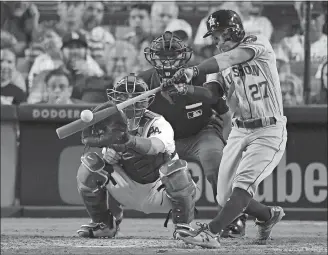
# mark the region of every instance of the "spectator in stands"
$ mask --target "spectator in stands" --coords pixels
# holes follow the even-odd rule
[[[83,90],[82,93],[81,100],[86,103],[104,103],[104,102],[108,101],[106,90],[112,88],[113,84],[113,78],[109,76],[99,77],[91,76],[93,77],[88,77],[85,81],[85,85]]]
[[[311,60],[315,62],[324,62],[327,58],[327,36],[323,32],[323,27],[325,20],[324,14],[318,13],[312,13],[311,20],[310,32],[311,48]],[[288,62],[295,62],[304,61],[304,34],[298,33],[293,36],[284,38],[283,38],[278,47],[276,53],[278,56],[284,59]]]
[[[95,76],[100,77],[104,76],[104,73],[95,60],[89,54],[87,41],[85,37],[82,33],[76,32],[70,32],[63,37],[61,55],[64,66],[69,73],[72,77],[73,88],[72,97],[77,99],[81,99],[81,98],[85,84],[85,79],[91,76]],[[44,82],[45,76],[49,71],[43,71],[37,76],[33,79],[33,83],[28,102],[33,103],[43,101],[43,97],[46,92]],[[54,65],[54,69],[56,68]]]
[[[17,44],[17,41],[15,37],[8,32],[3,30],[1,30],[0,34],[1,44],[1,48],[10,48],[14,50],[16,55],[15,45]],[[24,76],[20,71],[18,64],[19,57],[16,61],[16,67],[14,71],[13,72],[12,79],[12,83],[19,87],[21,89],[25,92],[26,92],[27,88],[26,89],[26,84]]]
[[[186,21],[182,19],[173,19],[168,25],[165,30],[168,31],[174,32],[175,35],[179,38],[187,45],[191,44],[192,36],[192,28],[190,24]]]
[[[114,45],[115,41],[114,37],[105,29],[101,27],[95,27],[90,33],[86,34],[90,51],[91,55],[91,56],[98,64],[102,69],[105,73],[106,67],[105,58],[108,53],[108,52],[113,45]]]
[[[131,9],[129,13],[129,25],[132,31],[126,35],[124,39],[128,40],[131,44],[135,46],[135,48],[139,51],[144,49],[144,42],[146,41],[148,44],[151,39],[150,36],[150,30],[151,20],[150,16],[151,12],[151,6],[147,4],[141,3],[142,4],[138,4],[132,5]]]
[[[315,98],[320,96],[321,90],[321,81],[320,77],[316,78],[316,74],[319,72],[320,74],[320,66],[327,61],[327,36],[323,32],[323,25],[325,21],[325,15],[319,11],[312,11],[310,31],[311,49],[311,67],[310,71],[311,75],[311,94],[310,98],[314,99]],[[292,72],[296,74],[298,77],[302,78],[304,74],[304,35],[300,33],[294,34],[294,36],[283,38],[276,49],[276,54],[277,58],[282,59],[286,62],[290,64]],[[313,101],[309,103],[316,103]],[[301,20],[301,24],[303,23]]]
[[[168,25],[165,30],[167,31],[171,31],[187,45],[191,45],[192,43],[193,36],[192,33],[192,28],[190,24],[186,21],[182,19],[173,19]],[[190,61],[188,62],[190,66],[191,65],[199,63],[200,62],[195,62],[200,60],[195,55],[195,51],[194,54],[192,54]]]
[[[283,101],[284,106],[291,106],[302,105],[304,104],[303,95],[303,89],[302,80],[300,79],[296,76],[292,74],[288,73],[284,73],[280,74],[280,80],[282,93]]]
[[[328,61],[327,61],[324,63],[319,65],[317,72],[314,78],[317,80],[315,81],[320,81],[320,85],[319,83],[320,89],[320,93],[314,94],[311,95],[310,102],[314,104],[327,104],[327,96],[328,90],[327,86],[328,74],[327,68],[328,70]]]
[[[102,70],[92,57],[88,53],[88,49],[89,51],[87,40],[85,36],[81,33],[77,32],[72,32],[65,35],[63,39],[63,44],[62,48],[63,58],[65,65],[68,70],[74,74],[82,74],[88,76],[102,76],[105,74]]]
[[[5,30],[1,29],[1,34],[0,38],[1,42],[1,45],[11,45],[13,46],[17,44],[18,42],[15,36],[12,35],[12,34]]]
[[[85,6],[85,2],[83,1],[60,1],[58,4],[57,12],[59,16],[59,21],[56,25],[56,30],[58,34],[62,37],[66,34],[70,32],[74,32],[79,31],[82,27],[82,17],[84,10]]]
[[[129,25],[132,31],[122,38],[126,40],[134,46],[138,54],[137,58],[137,62],[138,70],[145,70],[151,67],[145,59],[144,54],[144,49],[149,46],[153,38],[151,35],[151,17],[150,19],[151,11],[151,5],[144,3],[140,3],[138,4],[132,5],[129,15]],[[137,72],[137,68],[135,71]]]
[[[32,40],[33,32],[37,30],[39,21],[39,17],[40,15],[36,5],[28,1],[15,1],[13,2],[9,1],[1,2],[1,28],[6,31],[13,35],[17,41],[14,47],[17,56],[23,56],[25,49]]]
[[[136,64],[138,54],[133,45],[125,41],[117,41],[113,47],[109,52],[107,58],[107,66],[106,68],[108,76],[112,77],[114,84],[119,80],[125,76],[132,72],[136,72],[136,69],[139,69],[137,62]]]
[[[321,72],[317,74],[316,77],[317,79],[321,78],[321,83],[322,93],[320,93],[320,98],[318,103],[322,104],[326,104],[328,103],[327,99],[328,101],[328,62],[327,60],[318,70]]]
[[[103,21],[104,13],[104,3],[96,1],[92,1],[90,2],[86,2],[84,10],[82,17],[82,30],[81,32],[85,33],[88,43],[91,55],[101,67],[105,71],[105,61],[104,57],[107,53],[110,47],[115,43],[115,39],[113,35],[105,28],[101,26]]]
[[[41,42],[37,41],[32,41],[27,49],[25,49],[25,57],[23,57],[19,58],[17,64],[17,68],[23,75],[26,81],[27,79],[28,81],[28,75],[33,65],[36,58],[40,55],[44,54],[45,52],[45,50]]]
[[[34,77],[35,77],[43,71],[48,70],[52,70],[57,68],[63,64],[62,55],[61,57],[62,38],[52,29],[46,27],[38,31],[37,38],[35,43],[40,45],[44,52],[35,57],[33,64],[29,71],[28,80],[29,88],[33,87],[32,86]]]
[[[151,10],[152,30],[152,34],[156,37],[164,33],[167,26],[171,21],[171,20],[176,19],[178,18],[179,10],[178,6],[175,1],[166,2],[160,1],[154,1]]]
[[[18,105],[26,100],[26,96],[23,90],[16,85],[13,81],[13,75],[16,71],[16,57],[15,50],[11,48],[1,48],[0,52],[1,64],[1,95],[1,104],[13,104]]]
[[[84,11],[82,17],[83,29],[88,32],[92,31],[95,27],[98,27],[102,25],[102,23],[104,15],[104,6],[103,2],[97,1],[91,1],[85,3]]]
[[[71,99],[73,88],[72,84],[70,80],[70,74],[62,68],[58,68],[58,69],[51,70],[45,77],[45,81],[46,89],[47,92],[45,97],[45,99],[38,103],[59,104],[73,104],[73,103],[75,99]]]
[[[262,35],[266,37],[270,40],[273,32],[273,27],[271,22],[268,18],[264,16],[260,16],[261,3],[257,3],[250,1],[240,1],[236,2],[239,9],[243,23],[246,34],[257,35]]]

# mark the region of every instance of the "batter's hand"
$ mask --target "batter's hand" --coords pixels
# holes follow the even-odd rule
[[[177,71],[173,76],[173,77],[166,82],[167,84],[168,85],[184,83],[189,83],[194,77],[198,76],[199,72],[197,67],[192,67],[188,68],[183,68]]]
[[[117,164],[120,159],[121,159],[121,155],[113,149],[111,148],[103,148],[102,151],[103,157],[106,162],[111,165]]]
[[[181,83],[179,84],[170,84],[172,85],[164,84],[162,86],[162,92],[167,92],[170,96],[179,95],[186,95],[188,89],[188,85],[185,83]]]

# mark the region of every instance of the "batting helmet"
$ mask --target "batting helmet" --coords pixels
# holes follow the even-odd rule
[[[212,35],[213,31],[218,31],[222,32],[222,36],[224,37],[225,41],[229,41],[240,42],[244,37],[245,36],[245,32],[241,19],[237,13],[231,10],[220,10],[211,14],[208,18],[206,23],[208,32],[202,37],[205,38],[211,35]]]

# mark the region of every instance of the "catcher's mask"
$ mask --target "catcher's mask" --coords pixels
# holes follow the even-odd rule
[[[190,59],[192,55],[192,49],[184,44],[182,40],[181,40],[170,31],[167,31],[162,35],[153,40],[150,46],[144,49],[145,58],[157,71],[161,79],[168,79],[172,77],[178,69],[185,67],[187,63]]]
[[[114,85],[113,89],[108,89],[107,92],[108,99],[116,104],[123,102],[142,94],[149,90],[147,84],[140,78],[135,75],[136,74],[131,73],[131,74],[123,78]],[[154,95],[139,101],[130,106],[123,109],[127,119],[128,130],[132,131],[136,130],[139,126],[140,121],[144,113],[149,106],[152,102],[154,98]]]

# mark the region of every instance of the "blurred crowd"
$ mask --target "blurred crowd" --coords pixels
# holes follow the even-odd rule
[[[178,37],[193,48],[194,54],[189,64],[196,64],[216,53],[216,49],[210,38],[203,39],[206,29],[205,21],[211,12],[221,9],[231,9],[239,13],[242,18],[246,32],[254,35],[261,34],[270,39],[276,52],[284,103],[287,106],[304,105],[304,40],[305,12],[304,3],[298,2],[284,3],[274,9],[278,12],[270,17],[265,12],[265,3],[245,1],[237,2],[218,2],[209,6],[202,18],[198,19],[197,5],[188,15],[178,2],[149,1],[145,2],[130,2],[125,11],[121,12],[120,21],[114,22],[119,14],[109,11],[114,4],[110,1],[84,1],[68,2],[64,1],[48,2],[55,6],[55,13],[42,13],[40,2],[21,1],[17,2],[1,1],[1,104],[19,104],[23,102],[31,103],[70,104],[97,103],[106,101],[106,89],[131,71],[137,73],[151,67],[144,57],[144,50],[152,40],[167,30],[175,32]],[[325,2],[313,2],[310,28],[311,50],[311,75],[309,104],[327,104],[327,16]],[[285,10],[288,6],[295,14],[291,20],[278,15],[289,15]],[[108,21],[106,14],[110,13],[117,15]],[[285,20],[282,24],[278,24],[279,18]],[[274,16],[278,21],[272,21]],[[186,1],[182,5],[189,5]]]

